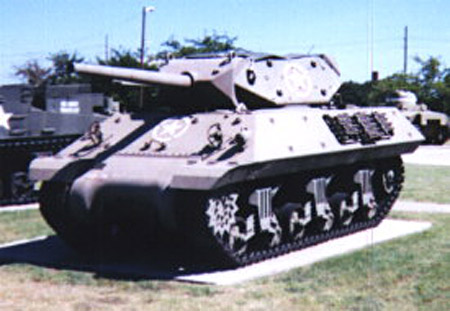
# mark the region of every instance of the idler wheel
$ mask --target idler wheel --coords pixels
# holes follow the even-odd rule
[[[378,204],[385,205],[392,205],[397,198],[401,190],[404,179],[404,168],[400,157],[396,157],[383,161],[379,161],[375,167],[375,172],[373,178],[373,184],[374,196]]]
[[[50,225],[66,243],[79,252],[90,257],[101,258],[116,258],[146,255],[151,248],[156,246],[155,241],[158,237],[155,233],[157,228],[156,224],[157,218],[152,210],[148,205],[144,206],[133,204],[132,199],[125,201],[120,199],[104,202],[101,194],[99,199],[94,201],[90,210],[83,210],[79,206],[71,204],[70,195],[71,184],[61,181],[51,181],[44,184],[40,198],[41,208],[41,213]]]
[[[94,226],[87,221],[81,221],[78,216],[76,216],[67,204],[67,197],[70,190],[70,184],[63,182],[50,181],[43,184],[40,195],[40,210],[42,215],[47,222],[64,241],[77,250],[86,253],[90,253],[96,248],[93,242],[93,238],[95,230]]]

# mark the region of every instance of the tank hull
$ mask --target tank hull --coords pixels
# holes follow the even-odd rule
[[[104,140],[97,144],[89,140],[79,140],[59,153],[57,157],[33,161],[31,168],[31,178],[45,180],[40,201],[42,213],[50,225],[69,243],[80,250],[90,252],[94,249],[116,248],[119,244],[128,245],[130,241],[140,240],[149,244],[162,235],[179,236],[189,239],[193,244],[229,264],[244,265],[346,234],[377,225],[387,213],[398,195],[403,181],[403,168],[399,155],[414,151],[423,137],[395,108],[370,108],[347,110],[295,107],[276,109],[262,109],[243,114],[232,111],[221,111],[172,117],[149,115],[116,115],[101,124]]]

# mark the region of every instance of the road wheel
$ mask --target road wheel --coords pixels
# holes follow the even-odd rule
[[[15,200],[22,201],[26,200],[32,196],[33,188],[33,183],[29,180],[26,172],[18,171],[20,172],[15,172],[11,174],[10,184],[11,194],[12,198]]]

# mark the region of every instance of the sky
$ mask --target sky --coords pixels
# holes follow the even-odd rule
[[[156,10],[146,14],[146,46],[151,54],[163,50],[162,43],[172,37],[180,41],[187,39],[197,39],[214,32],[237,38],[235,45],[252,51],[281,54],[298,53],[318,53],[330,55],[337,61],[344,81],[364,82],[370,79],[371,70],[377,70],[382,78],[403,70],[404,27],[408,26],[408,72],[416,72],[419,66],[413,59],[417,56],[426,59],[431,56],[438,57],[445,67],[450,67],[450,1],[446,0],[245,0],[63,0],[0,0],[0,84],[24,82],[14,76],[14,68],[36,59],[41,65],[48,65],[49,54],[65,51],[83,56],[87,62],[95,62],[97,56],[105,58],[106,40],[109,48],[136,50],[140,47],[143,6],[153,6]]]

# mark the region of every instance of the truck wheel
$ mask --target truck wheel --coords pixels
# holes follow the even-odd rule
[[[440,145],[444,144],[446,141],[448,137],[448,133],[447,135],[448,129],[445,127],[441,127],[438,132],[436,139],[436,143]]]

